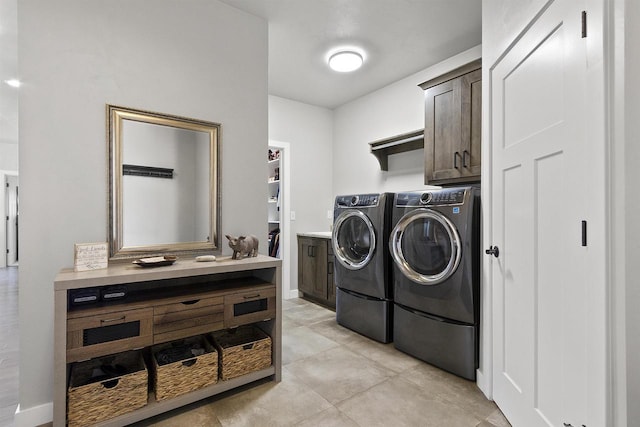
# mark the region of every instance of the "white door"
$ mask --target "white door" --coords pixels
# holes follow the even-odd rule
[[[589,222],[604,199],[604,194],[594,194],[590,183],[595,179],[590,138],[587,134],[587,40],[581,37],[581,1],[555,0],[529,27],[491,70],[491,75],[492,227],[491,244],[499,247],[499,256],[492,261],[494,321],[493,334],[493,353],[494,399],[514,426],[580,426],[595,427],[601,425],[603,411],[590,409],[592,393],[600,394],[605,405],[604,393],[588,389],[593,386],[592,376],[602,378],[605,367],[596,365],[588,355],[595,339],[596,346],[605,346],[603,334],[588,330],[593,319],[589,319],[591,287],[605,286],[592,281],[593,276],[599,277],[605,261],[593,262],[593,256],[601,251],[582,244],[582,220]]]

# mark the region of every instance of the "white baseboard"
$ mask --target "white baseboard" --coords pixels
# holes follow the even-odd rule
[[[14,415],[14,423],[15,427],[33,427],[51,423],[53,419],[53,403],[49,402],[41,405],[22,410],[19,404]]]
[[[297,289],[293,289],[295,290],[290,290],[289,295],[285,298],[288,299],[297,298],[301,296]]]
[[[491,379],[485,376],[481,370],[476,370],[476,383],[479,388],[488,400],[493,400],[492,393],[492,383]]]

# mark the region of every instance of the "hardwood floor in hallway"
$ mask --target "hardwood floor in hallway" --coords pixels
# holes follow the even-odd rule
[[[18,379],[19,357],[18,310],[18,267],[0,268],[0,427],[9,427],[14,425],[13,419],[18,402]]]

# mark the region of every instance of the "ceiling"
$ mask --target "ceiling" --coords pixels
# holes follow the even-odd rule
[[[269,93],[278,96],[332,109],[417,72],[481,43],[481,0],[220,0],[229,5],[266,19],[269,24]],[[337,73],[328,68],[325,56],[331,48],[350,45],[359,47],[367,53],[363,68],[351,73]]]

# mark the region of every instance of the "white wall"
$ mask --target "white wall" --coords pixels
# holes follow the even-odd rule
[[[144,0],[59,0],[55,2],[25,0],[20,2],[18,11],[21,90],[19,110],[21,204],[20,311],[20,411],[16,423],[52,400],[52,361],[53,281],[59,268],[73,265],[73,243],[107,240],[107,160],[105,114],[106,103],[217,122],[222,124],[221,155],[222,231],[231,234],[246,232],[266,236],[266,213],[254,205],[265,200],[265,156],[268,138],[267,89],[267,23],[259,18],[239,11],[215,0],[155,0],[152,6]],[[224,254],[232,253],[226,246]]]
[[[297,289],[297,232],[329,231],[332,219],[327,218],[327,211],[333,209],[334,194],[332,190],[333,180],[333,115],[331,110],[274,96],[269,96],[269,139],[290,143],[290,152],[291,172],[289,178],[291,187],[290,208],[295,214],[296,220],[291,222],[291,250],[290,259],[291,289]],[[266,149],[264,158],[266,164]]]
[[[339,107],[334,112],[334,146],[333,159],[334,183],[333,190],[335,194],[353,194],[369,192],[414,190],[424,188],[424,151],[420,150],[389,156],[389,172],[381,171],[376,157],[370,153],[369,143],[378,140],[424,128],[424,92],[418,85],[423,82],[477,59],[482,55],[480,45],[381,89]]]
[[[17,142],[15,143],[0,143],[0,170],[7,170],[16,171],[18,168],[18,146]]]

